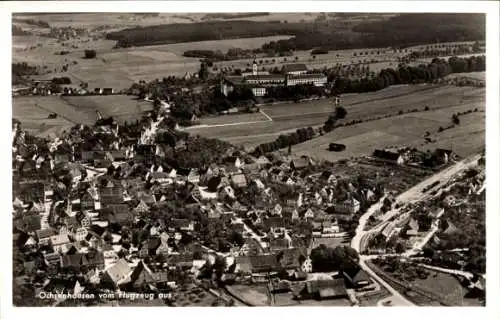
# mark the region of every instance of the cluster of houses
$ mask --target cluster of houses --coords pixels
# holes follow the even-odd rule
[[[455,225],[450,219],[443,216],[447,210],[458,210],[467,213],[471,213],[471,207],[468,207],[467,200],[463,199],[463,195],[480,195],[485,193],[484,170],[474,176],[453,182],[442,189],[438,194],[434,194],[434,200],[420,205],[416,207],[409,207],[405,209],[405,212],[386,224],[380,233],[387,243],[392,239],[396,237],[404,240],[406,250],[413,248],[415,243],[420,240],[433,229],[438,230],[432,239],[436,243],[440,242],[439,236],[446,237],[459,234],[462,230]],[[484,210],[484,204],[474,204],[474,208]],[[457,190],[462,193],[459,200],[456,195]],[[415,217],[418,215],[422,216],[419,218]]]
[[[17,86],[12,88],[12,96],[24,96],[29,95],[46,96],[59,94],[66,95],[111,95],[117,92],[112,88],[95,88],[91,90],[85,87],[76,85],[63,85],[65,84],[60,85],[56,84],[52,78],[42,77],[37,79],[32,79],[30,84],[25,86]]]
[[[102,123],[92,128],[92,134],[114,138],[107,146],[98,144],[90,151],[84,139],[73,136],[54,140],[48,146],[50,154],[41,154],[40,146],[27,143],[20,133],[14,140],[14,246],[24,252],[39,252],[43,257],[43,267],[85,273],[85,282],[79,281],[77,285],[97,284],[114,289],[143,289],[145,282],[150,289],[175,289],[177,271],[182,270],[194,278],[214,254],[224,256],[230,270],[223,278],[248,277],[259,279],[286,270],[290,278],[296,278],[305,282],[306,288],[300,294],[327,296],[340,284],[336,281],[304,281],[312,270],[311,264],[309,238],[296,226],[304,222],[314,238],[346,237],[338,221],[351,219],[360,209],[360,200],[348,192],[338,198],[337,177],[330,171],[321,171],[313,175],[303,172],[315,170],[316,164],[307,157],[256,158],[245,154],[228,153],[221,163],[213,163],[204,168],[181,169],[155,163],[154,158],[163,154],[169,146],[162,144],[142,144],[139,138],[122,137],[117,123]],[[211,221],[219,220],[243,237],[243,245],[232,244],[229,252],[223,254],[205,246],[197,234],[199,220],[185,218],[149,219],[153,211],[163,211],[170,206],[170,193],[184,193],[181,199],[185,208],[198,210]],[[274,188],[281,186],[298,190],[292,194],[278,196]],[[251,189],[256,194],[247,205],[242,204],[243,197]],[[360,192],[369,201],[375,196],[373,189],[365,189]],[[41,271],[34,266],[34,259],[25,262],[26,270]],[[176,150],[182,149],[183,141],[177,141]],[[186,244],[186,238],[195,238]]]
[[[396,149],[377,149],[373,152],[372,156],[374,159],[392,164],[402,165],[419,166],[428,162],[432,161],[433,166],[445,165],[452,161],[457,159],[457,155],[451,150],[437,148],[433,153],[429,154],[414,149],[406,148],[400,148]]]
[[[282,74],[270,74],[265,71],[258,71],[258,67],[256,61],[254,61],[252,67],[252,72],[244,73],[240,76],[228,76],[223,79],[221,85],[221,92],[226,96],[237,87],[250,87],[255,97],[263,97],[266,93],[266,88],[270,87],[291,86],[303,84],[313,84],[314,86],[321,87],[325,86],[327,82],[327,76],[321,73],[309,73],[306,64],[287,64],[283,66]]]

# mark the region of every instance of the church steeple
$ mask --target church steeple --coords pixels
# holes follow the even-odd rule
[[[254,58],[252,66],[252,75],[256,76],[258,73],[258,66],[254,55]]]

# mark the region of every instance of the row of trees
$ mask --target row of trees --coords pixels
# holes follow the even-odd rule
[[[370,79],[366,78],[362,79],[351,80],[344,78],[340,78],[336,79],[333,85],[334,92],[338,94],[343,93],[360,93],[380,90],[392,85],[426,83],[434,81],[452,73],[485,71],[485,56],[473,56],[468,58],[452,57],[447,60],[437,58],[433,59],[431,63],[427,65],[422,64],[416,67],[402,64],[398,69],[394,69],[390,68],[382,70],[377,77]]]
[[[348,246],[338,246],[334,248],[328,247],[322,244],[316,248],[312,249],[310,256],[314,273],[315,272],[327,272],[336,271],[348,268],[354,263],[357,263],[359,260],[359,256],[356,250]]]
[[[187,57],[202,58],[206,59],[213,62],[220,61],[228,61],[241,59],[245,59],[253,57],[254,53],[256,53],[251,50],[246,50],[239,48],[231,48],[225,53],[219,50],[214,51],[212,50],[188,50],[183,52],[183,56]]]
[[[311,139],[317,134],[312,127],[305,128],[297,129],[297,131],[286,135],[281,135],[274,141],[268,143],[264,143],[257,146],[253,152],[255,156],[258,156],[281,149],[287,147],[301,143]]]
[[[323,131],[325,132],[329,132],[333,130],[335,126],[336,121],[345,118],[347,114],[347,111],[341,106],[339,106],[335,108],[335,112],[329,116],[324,125],[323,126]]]
[[[12,63],[12,84],[14,85],[22,83],[23,81],[27,76],[34,75],[38,74],[38,68],[27,64],[26,62],[21,62],[23,63]]]
[[[320,87],[315,86],[312,84],[300,84],[302,85],[284,86],[268,87],[266,90],[265,98],[280,100],[292,100],[297,101],[304,98],[309,98],[315,96],[320,96],[324,95],[324,90]]]

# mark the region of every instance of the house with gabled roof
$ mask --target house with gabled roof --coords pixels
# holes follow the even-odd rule
[[[393,163],[397,163],[399,165],[403,165],[405,161],[403,156],[400,154],[396,152],[389,151],[376,149],[373,153],[373,156],[377,158],[378,159]]]
[[[53,265],[59,265],[61,261],[61,256],[59,252],[55,251],[56,252],[49,253],[45,253],[44,256],[44,260],[46,264],[50,266]]]
[[[41,229],[36,231],[36,236],[38,240],[39,245],[42,246],[48,245],[50,242],[50,237],[53,236],[57,234],[57,232],[55,229],[51,228],[47,228],[45,229]]]
[[[305,168],[311,165],[311,164],[310,160],[306,157],[301,157],[291,160],[290,164],[290,168],[294,169],[292,170],[297,170]]]
[[[189,252],[184,252],[186,253],[173,253],[167,256],[167,263],[172,266],[180,268],[192,268],[194,259],[194,257],[193,253]]]
[[[111,204],[100,210],[100,217],[107,221],[111,224],[117,224],[122,225],[131,224],[134,219],[129,207],[127,204]]]
[[[364,287],[370,285],[372,281],[369,275],[362,269],[357,264],[351,263],[348,267],[344,267],[342,271],[343,276],[349,284],[349,286],[355,289],[363,288]]]
[[[247,273],[251,274],[255,273],[272,272],[276,272],[280,270],[280,266],[277,259],[275,254],[267,254],[263,255],[241,256],[235,257],[235,262],[237,265],[237,269],[242,273]]]
[[[187,180],[188,182],[196,184],[200,182],[200,174],[198,169],[191,169],[187,177]]]
[[[139,215],[147,213],[150,209],[148,205],[142,200],[140,200],[138,205],[133,209],[134,213],[139,214]]]
[[[351,197],[342,202],[338,203],[335,204],[335,213],[342,214],[352,215],[358,212],[360,208],[360,202],[355,199],[355,198]]]
[[[255,162],[262,168],[266,168],[270,166],[272,164],[269,160],[268,158],[263,155],[260,155]]]
[[[95,208],[95,202],[93,197],[89,192],[85,192],[80,199],[80,203],[82,211],[83,210],[94,210]]]
[[[411,217],[407,225],[408,229],[407,228],[406,235],[409,236],[417,236],[419,232],[419,225],[418,221]]]
[[[446,219],[442,223],[443,234],[448,235],[449,235],[461,232],[460,231],[452,222]]]
[[[112,266],[105,271],[104,279],[112,283],[116,287],[126,283],[130,280],[130,276],[133,271],[125,259],[120,259]]]
[[[50,243],[54,251],[57,251],[62,248],[62,246],[68,243],[70,243],[70,240],[67,234],[62,234],[64,235],[54,235],[50,237]]]
[[[344,298],[348,296],[346,287],[345,282],[343,278],[339,278],[337,279],[326,279],[312,280],[306,281],[305,286],[305,290],[301,291],[296,297],[303,298],[317,298],[321,299],[340,298]]]
[[[285,64],[282,68],[282,73],[288,75],[297,75],[306,74],[308,70],[307,66],[305,64],[301,63],[293,63],[291,64]]]
[[[241,174],[236,174],[231,176],[231,180],[232,184],[236,187],[241,188],[247,187],[248,184],[245,175],[240,173]]]
[[[194,221],[191,221],[187,219],[177,219],[175,218],[171,220],[174,228],[186,231],[194,231]]]

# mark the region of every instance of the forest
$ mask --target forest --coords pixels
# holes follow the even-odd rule
[[[116,47],[124,47],[199,41],[286,35],[294,36],[287,40],[272,41],[263,45],[262,50],[267,52],[274,51],[275,53],[318,48],[325,50],[334,50],[385,47],[407,47],[413,45],[440,42],[466,41],[485,40],[485,14],[428,13],[416,14],[399,14],[387,20],[382,20],[366,23],[354,23],[348,18],[337,20],[331,20],[297,23],[291,23],[276,21],[247,21],[243,20],[229,21],[206,21],[188,24],[172,24],[130,28],[106,34],[107,39],[117,41]],[[391,30],[397,30],[397,32],[387,32]]]
[[[426,13],[417,14],[402,14],[386,20],[358,24],[351,29],[334,32],[328,28],[319,28],[305,29],[298,33],[293,38],[266,43],[261,48],[266,51],[271,50],[276,52],[302,50],[308,50],[320,47],[324,50],[333,50],[388,47],[401,48],[417,45],[440,42],[471,41],[485,41],[485,14]]]

